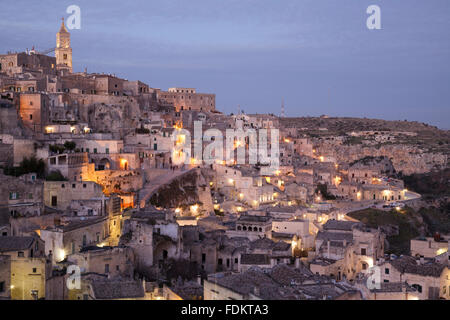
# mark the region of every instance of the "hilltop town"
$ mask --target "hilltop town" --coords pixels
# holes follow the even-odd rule
[[[56,35],[56,47],[46,52],[31,50],[0,55],[0,299],[29,300],[100,300],[123,299],[161,300],[405,300],[450,299],[450,277],[449,154],[450,132],[422,123],[322,116],[291,118],[265,114],[225,114],[216,108],[216,94],[199,92],[194,88],[175,87],[162,90],[138,80],[130,81],[113,74],[74,72],[70,35],[63,21]],[[187,154],[179,148],[199,125],[224,136],[231,130],[269,132],[271,157],[276,158],[276,167],[260,159],[251,163],[251,138],[231,138],[232,157],[208,162],[195,156],[197,140],[192,141],[194,152]],[[210,143],[219,141],[202,136],[199,145],[205,150]],[[241,150],[246,154],[242,163],[235,159]],[[179,162],[181,154],[188,161]]]

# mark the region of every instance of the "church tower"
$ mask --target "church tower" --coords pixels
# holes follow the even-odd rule
[[[59,31],[56,35],[56,43],[55,54],[56,60],[57,70],[66,71],[72,74],[72,49],[70,46],[70,34],[67,30],[64,23],[64,18],[62,18],[61,26]]]

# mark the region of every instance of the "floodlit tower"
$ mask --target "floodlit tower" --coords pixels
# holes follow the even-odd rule
[[[72,74],[72,49],[70,46],[70,34],[67,30],[64,23],[64,18],[62,18],[61,26],[59,31],[56,35],[56,46],[55,50],[56,64],[57,70],[66,70]]]

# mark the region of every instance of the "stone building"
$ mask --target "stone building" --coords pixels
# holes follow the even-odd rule
[[[220,273],[209,275],[207,280],[204,281],[204,300],[319,300],[332,300],[345,298],[348,299],[361,299],[360,293],[354,288],[350,286],[333,282],[327,277],[313,275],[310,271],[305,268],[292,268],[284,264],[280,264],[273,267],[272,269],[263,271],[262,269],[255,267],[250,269],[243,273],[238,274]]]
[[[90,181],[45,181],[44,184],[43,199],[46,206],[58,209],[65,210],[71,205],[73,200],[89,200],[94,199],[98,200],[104,199],[102,204],[103,208],[102,212],[106,212],[106,197],[104,197],[101,186],[94,182]]]
[[[71,73],[73,72],[72,65],[72,49],[70,45],[70,34],[67,30],[64,23],[64,18],[62,21],[60,29],[56,36],[56,46],[55,50],[56,66],[57,70],[63,74],[66,72]]]
[[[245,237],[251,240],[254,240],[265,237],[270,239],[272,236],[272,218],[268,216],[262,216],[243,214],[238,219],[235,224],[235,228],[226,231],[226,235],[230,237]]]
[[[404,281],[417,290],[416,294],[419,298],[421,300],[429,299],[434,300],[442,298],[443,299],[450,300],[450,294],[449,290],[450,282],[450,269],[445,265],[421,258],[416,258],[408,256],[403,256],[396,259],[387,260],[379,265],[381,277],[381,282],[386,283]]]
[[[368,228],[360,223],[346,221],[328,220],[323,226],[323,231],[319,231],[316,237],[316,251],[315,258],[310,265],[310,269],[315,273],[322,275],[328,275],[333,277],[339,281],[345,279],[355,279],[358,273],[366,273],[376,262],[380,258],[384,256],[384,245],[385,235],[378,230]]]
[[[75,181],[89,180],[90,177],[92,177],[95,165],[88,162],[88,156],[86,152],[78,152],[76,153],[68,153],[53,155],[49,156],[47,160],[48,168],[49,172],[55,171],[59,171],[64,177],[70,181]]]
[[[445,236],[437,235],[434,237],[420,237],[415,239],[411,239],[410,248],[411,252],[411,256],[418,257],[433,258],[442,254],[449,251],[450,245],[450,236]]]
[[[13,300],[35,300],[45,298],[45,283],[50,267],[44,253],[44,242],[36,237],[16,237],[9,236],[5,237],[0,237],[0,257],[9,256],[9,259],[3,258],[7,269],[9,263],[10,277],[9,288],[6,289]],[[6,284],[8,282],[2,281]]]
[[[47,95],[43,93],[21,93],[19,97],[19,113],[22,120],[24,126],[36,133],[40,133],[44,132],[45,127],[49,121],[48,114],[49,100]]]
[[[172,104],[175,108],[177,112],[185,110],[208,111],[215,111],[215,94],[209,94],[197,93],[195,89],[191,88],[169,88],[168,91],[163,91],[157,92],[157,98],[162,101],[166,103]]]
[[[17,74],[22,74],[28,72],[36,72],[44,74],[56,75],[56,58],[41,54],[31,51],[32,52],[11,53],[0,55],[0,73],[4,73],[11,76]]]
[[[11,259],[9,255],[2,255],[4,254],[0,255],[0,300],[5,299],[5,300],[10,299],[11,299]]]
[[[59,262],[64,260],[68,255],[80,252],[85,247],[95,245],[101,245],[108,243],[109,231],[108,217],[100,217],[84,220],[71,222],[40,230],[40,237],[45,243],[45,252],[48,256],[51,252],[52,256],[53,262]]]
[[[8,176],[0,174],[0,207],[4,209],[11,217],[39,216],[43,211],[44,207],[43,198],[43,181],[36,179],[36,174],[23,175],[20,177]]]
[[[80,252],[69,255],[67,259],[69,263],[77,265],[82,273],[91,273],[104,274],[111,278],[118,277],[130,278],[133,276],[134,266],[134,255],[132,249],[127,247],[112,247],[106,246],[104,247],[92,246],[82,248]]]

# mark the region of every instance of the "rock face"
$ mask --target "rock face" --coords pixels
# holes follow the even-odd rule
[[[338,162],[351,162],[366,157],[373,156],[377,157],[382,156],[389,158],[392,162],[396,171],[408,175],[415,173],[423,173],[428,172],[435,168],[445,168],[448,160],[447,155],[438,153],[427,153],[423,152],[418,148],[414,146],[400,145],[387,145],[379,148],[373,147],[363,147],[360,145],[353,145],[349,146],[343,145],[337,145],[331,146],[327,145],[325,148],[320,146],[317,148],[319,153],[329,155],[335,157]]]
[[[196,169],[186,174],[180,176],[176,178],[169,183],[160,187],[150,198],[149,203],[157,207],[170,208],[188,208],[189,206],[198,205],[197,214],[208,214],[213,212],[213,207],[209,182],[208,175],[205,170]]]
[[[435,169],[439,170],[448,167],[450,152],[450,131],[442,130],[424,123],[404,121],[389,121],[378,119],[354,118],[308,117],[300,118],[281,118],[280,123],[280,128],[290,135],[309,138],[319,155],[334,157],[337,161],[350,162],[369,156],[385,156],[391,160],[397,172],[402,172],[407,175],[415,173],[425,173]]]

